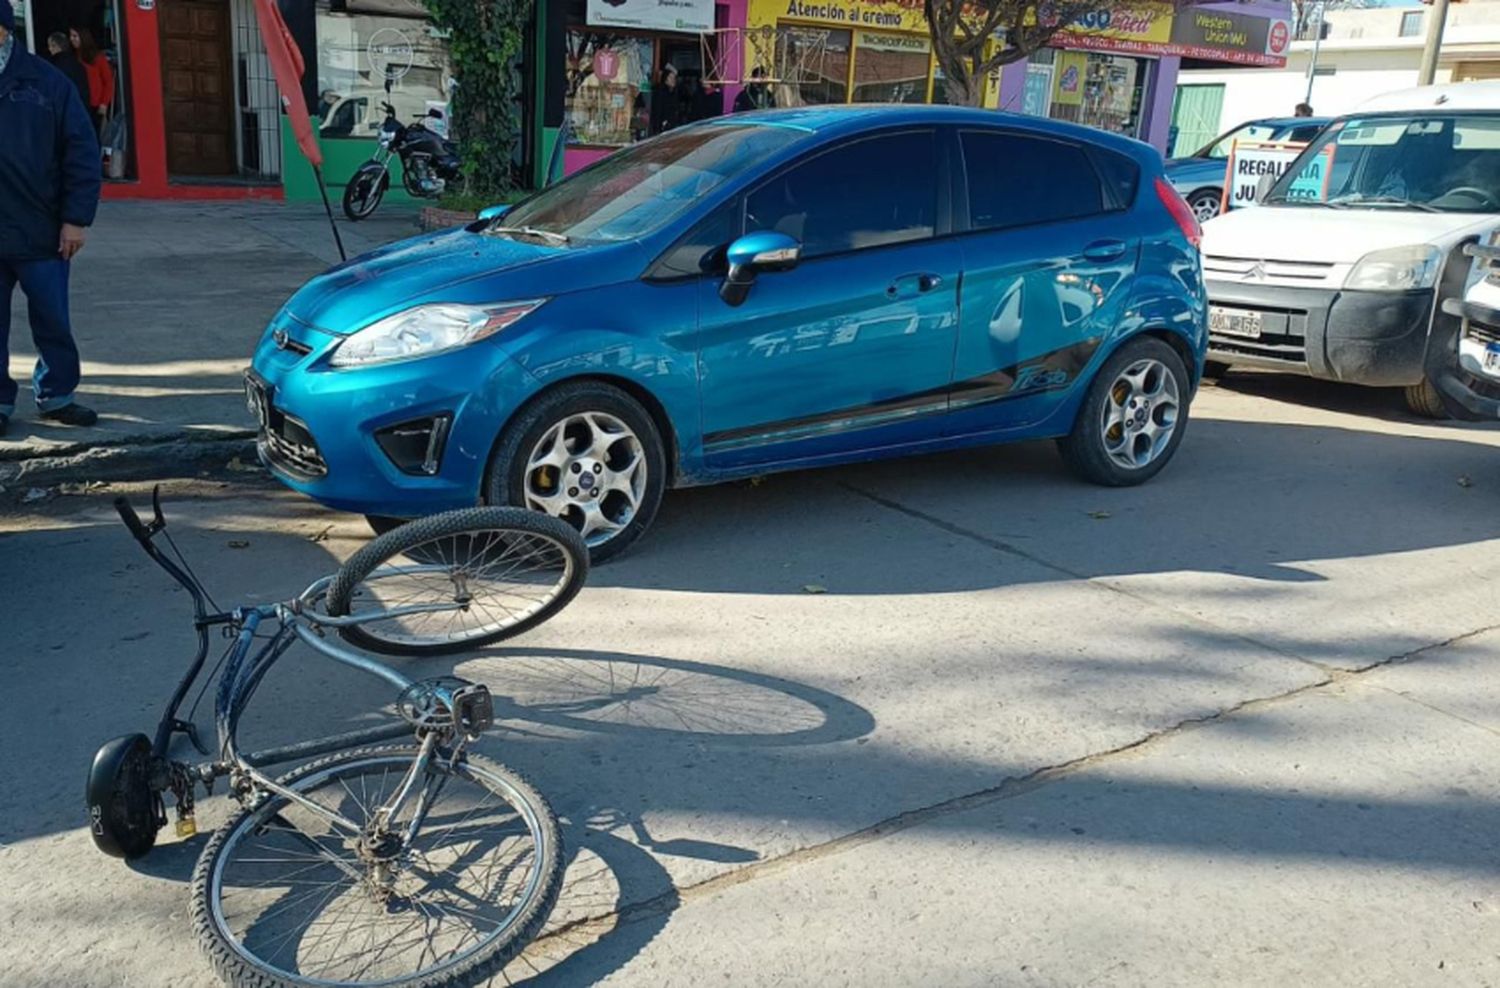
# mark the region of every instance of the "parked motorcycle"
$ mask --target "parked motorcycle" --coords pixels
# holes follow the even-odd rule
[[[382,103],[386,116],[378,136],[379,148],[374,156],[359,167],[346,185],[342,202],[344,212],[350,220],[357,221],[369,217],[376,209],[390,183],[389,162],[392,155],[398,155],[402,164],[403,180],[407,192],[415,198],[437,198],[445,189],[447,182],[457,178],[460,172],[460,160],[456,143],[443,138],[424,124],[426,118],[443,119],[441,111],[430,108],[423,119],[404,125],[398,120],[394,108],[388,102]]]

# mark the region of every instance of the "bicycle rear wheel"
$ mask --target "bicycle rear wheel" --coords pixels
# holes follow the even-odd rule
[[[371,620],[339,629],[345,639],[370,651],[399,655],[433,655],[460,652],[510,637],[546,621],[570,602],[585,582],[589,568],[588,550],[575,529],[559,519],[515,508],[481,507],[444,513],[412,521],[376,538],[346,561],[329,585],[325,606],[330,616],[372,616]],[[376,618],[378,612],[414,607],[443,609]]]
[[[427,814],[414,839],[393,860],[383,882],[373,882],[370,860],[356,851],[359,842],[303,806],[275,794],[232,816],[209,840],[194,871],[191,894],[193,926],[217,973],[229,984],[271,988],[318,985],[436,988],[477,983],[499,971],[538,933],[556,901],[565,863],[556,818],[542,797],[518,775],[487,759],[467,754],[454,763],[441,751],[418,784],[427,801]],[[362,826],[392,796],[419,750],[408,745],[347,751],[299,768],[280,781],[290,789]],[[390,829],[400,834],[418,801],[413,797]]]

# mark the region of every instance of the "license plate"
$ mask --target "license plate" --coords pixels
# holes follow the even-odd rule
[[[265,387],[252,376],[247,375],[245,379],[246,402],[249,410],[259,427],[263,430],[269,427],[269,407],[268,398]]]
[[[1489,343],[1483,355],[1482,366],[1483,371],[1492,375],[1500,375],[1500,344]]]
[[[1259,339],[1262,334],[1262,316],[1260,312],[1211,306],[1209,313],[1209,327],[1212,334],[1231,336],[1253,339]]]

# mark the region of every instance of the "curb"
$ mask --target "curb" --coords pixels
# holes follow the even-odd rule
[[[258,470],[254,434],[246,431],[210,440],[171,440],[153,443],[137,443],[94,447],[71,454],[32,457],[13,461],[0,461],[0,487],[26,486],[44,488],[66,483],[86,483],[92,481],[123,481],[194,476],[208,468],[222,469],[236,457]]]

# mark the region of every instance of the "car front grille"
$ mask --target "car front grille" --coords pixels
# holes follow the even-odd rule
[[[313,479],[326,476],[328,471],[327,464],[305,423],[278,410],[272,409],[270,420],[260,435],[262,449],[272,464],[290,474],[306,479]]]
[[[1240,258],[1221,255],[1205,255],[1203,259],[1204,274],[1206,278],[1237,282],[1254,283],[1260,282],[1299,285],[1318,285],[1326,282],[1334,267],[1332,263]]]

